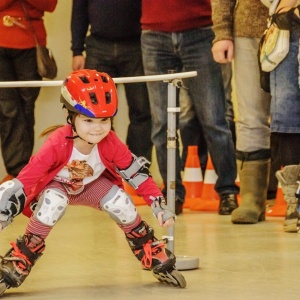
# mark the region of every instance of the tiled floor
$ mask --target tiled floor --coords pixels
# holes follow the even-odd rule
[[[44,254],[34,267],[31,273],[22,286],[16,289],[9,289],[1,298],[6,299],[73,299],[123,299],[164,299],[231,299],[299,299],[300,281],[300,235],[284,233],[282,229],[283,217],[269,217],[267,221],[254,225],[232,225],[229,216],[220,216],[216,213],[193,212],[185,209],[183,215],[178,216],[175,228],[175,252],[179,257],[198,258],[201,266],[197,269],[181,271],[187,280],[187,287],[183,289],[167,286],[158,282],[149,271],[143,270],[129,248],[122,232],[106,214],[92,209],[77,207],[69,207],[66,214],[47,239],[47,246]],[[27,219],[20,215],[11,226],[1,233],[0,253],[4,254],[7,250],[10,242],[23,233]],[[149,206],[137,206],[145,220],[155,228],[157,238],[166,235],[167,229],[158,228]]]

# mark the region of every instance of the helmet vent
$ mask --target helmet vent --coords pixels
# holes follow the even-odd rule
[[[79,76],[79,77],[83,83],[90,83],[90,82],[87,77],[83,76]]]
[[[108,81],[107,77],[103,76],[101,76],[102,77],[102,81],[105,83],[108,83]]]
[[[89,93],[90,98],[92,103],[94,104],[98,104],[98,101],[96,96],[95,93]]]
[[[110,92],[106,92],[105,94],[106,100],[106,104],[110,104],[111,102],[111,96]]]

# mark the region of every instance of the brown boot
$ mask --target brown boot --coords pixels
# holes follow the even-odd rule
[[[239,207],[233,211],[231,216],[232,223],[241,224],[254,224],[260,221],[264,221],[265,219],[266,200],[267,194],[268,183],[270,168],[270,159],[269,158],[265,159],[244,161],[238,160],[237,162],[239,174],[240,182],[240,187],[241,203]]]

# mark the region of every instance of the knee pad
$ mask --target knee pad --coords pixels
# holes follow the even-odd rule
[[[130,196],[126,194],[124,190],[120,189],[118,186],[114,185],[106,195],[100,200],[100,204],[102,209],[107,212],[112,219],[119,224],[129,224],[134,222],[137,217],[137,211],[135,206]]]
[[[56,189],[46,189],[41,196],[37,205],[34,211],[34,216],[37,220],[46,225],[50,226],[54,226],[57,221],[62,217],[65,212],[66,208],[68,204],[68,199],[65,194],[63,194],[60,190]]]

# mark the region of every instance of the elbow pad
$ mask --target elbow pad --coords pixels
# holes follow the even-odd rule
[[[131,165],[126,169],[122,170],[117,168],[117,171],[124,180],[131,186],[135,189],[137,189],[142,183],[148,179],[148,177],[151,177],[149,170],[150,163],[146,158],[142,157],[138,157],[133,154],[133,159]]]

